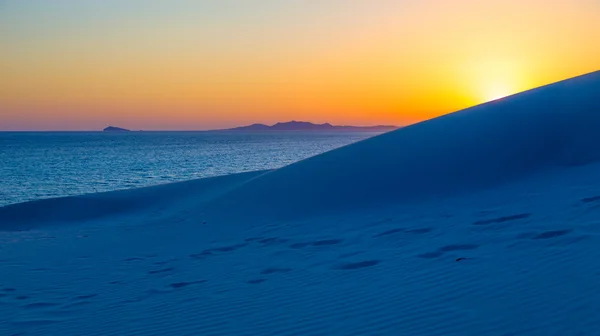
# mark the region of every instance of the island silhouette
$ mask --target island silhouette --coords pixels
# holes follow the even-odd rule
[[[112,126],[109,126],[105,128],[102,130],[105,132],[130,132],[130,130],[128,129]]]
[[[311,122],[299,121],[291,121],[287,122],[279,122],[270,126],[265,124],[257,123],[250,125],[224,129],[210,130],[219,132],[228,131],[334,131],[357,132],[385,132],[394,130],[399,128],[398,126],[388,125],[366,126],[339,126],[328,123],[320,124],[316,124]],[[129,132],[132,130],[113,126],[109,126],[103,129],[104,132]]]
[[[290,121],[288,122],[279,122],[270,126],[265,124],[257,123],[250,125],[221,130],[222,131],[357,131],[378,132],[382,132],[394,130],[398,128],[397,126],[389,125],[365,126],[338,126],[330,124],[331,123],[318,124],[302,121]]]

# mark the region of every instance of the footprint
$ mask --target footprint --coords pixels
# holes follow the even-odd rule
[[[529,213],[521,213],[523,214],[518,214],[507,216],[500,217],[492,219],[482,220],[477,221],[472,224],[474,225],[485,225],[505,222],[523,219],[530,217],[532,215]]]
[[[154,299],[159,296],[168,295],[173,293],[173,291],[169,289],[161,289],[151,288],[141,292],[140,295],[124,300],[118,302],[127,304],[132,303],[136,303],[148,300],[149,299]]]
[[[593,196],[595,197],[590,197],[581,199],[582,202],[586,203],[590,203],[598,201],[600,201],[600,196]]]
[[[191,285],[198,284],[206,282],[206,280],[198,280],[200,281],[185,282],[181,282],[173,283],[169,284],[169,286],[175,289],[177,289],[185,287]]]
[[[284,268],[270,267],[272,268],[267,268],[262,270],[262,271],[259,273],[264,275],[278,273],[286,273],[292,271],[292,269],[288,268]]]
[[[330,240],[326,240],[316,241],[311,244],[314,246],[324,246],[335,245],[340,243],[344,241],[340,239],[328,239]]]
[[[98,296],[98,294],[90,294],[88,295],[83,295],[77,296],[73,299],[78,300],[83,300],[92,298]]]
[[[214,248],[205,250],[200,253],[189,255],[192,258],[197,259],[201,259],[204,257],[222,253],[232,252],[240,248],[244,247],[249,243],[242,243],[244,244],[239,244],[228,246]]]
[[[304,248],[311,245],[310,243],[297,243],[290,245],[290,248],[295,249],[299,249]]]
[[[4,288],[3,291],[6,292],[13,292],[17,290],[14,288]]]
[[[572,232],[572,230],[557,230],[553,231],[548,231],[541,233],[537,235],[530,239],[538,240],[543,239],[549,239],[562,236]]]
[[[401,228],[397,228],[399,229],[393,229],[386,231],[380,233],[372,237],[376,238],[385,236],[390,235],[401,232],[404,232],[405,230]]]
[[[52,320],[43,320],[39,319],[41,320],[29,320],[15,321],[11,323],[14,326],[18,328],[29,327],[35,327],[44,326],[57,323],[59,323],[62,321]]]
[[[255,279],[247,281],[248,284],[258,284],[262,283],[266,281],[266,279],[262,279],[262,278],[260,279]]]
[[[32,303],[22,306],[23,308],[28,309],[41,309],[55,307],[59,305],[55,303],[45,302],[35,302],[37,303]]]
[[[263,237],[253,237],[245,239],[246,242],[250,242],[257,241],[265,238]]]
[[[412,229],[408,230],[403,228],[396,228],[398,229],[393,229],[386,231],[385,231],[374,236],[372,237],[377,238],[402,232],[406,233],[415,234],[425,234],[430,232],[433,230],[430,228],[424,228]]]
[[[422,228],[418,229],[406,230],[406,233],[419,234],[425,234],[430,232],[433,230],[430,228]]]
[[[25,300],[31,298],[28,296],[24,296],[25,295],[21,296],[17,296],[16,299],[19,300]]]
[[[288,239],[284,239],[277,237],[272,237],[270,238],[265,238],[258,240],[258,242],[264,245],[274,245],[287,243],[289,241]]]
[[[67,309],[78,307],[90,304],[92,302],[86,301],[77,301],[72,303],[63,305],[62,308]]]
[[[214,254],[208,251],[202,251],[204,252],[189,255],[190,258],[197,259],[203,259],[205,257],[209,256],[214,255]]]
[[[476,249],[480,246],[479,245],[471,244],[454,244],[456,245],[452,245],[444,246],[438,250],[442,252],[457,251],[472,250]]]
[[[417,255],[417,257],[422,258],[429,259],[433,259],[441,256],[442,254],[443,256],[443,252],[437,251],[433,252],[425,253]]]
[[[346,253],[339,255],[338,259],[339,258],[341,259],[351,257],[365,252],[361,251],[358,251],[356,252],[352,252]]]
[[[297,243],[290,245],[290,248],[295,249],[299,249],[304,248],[310,246],[326,246],[335,245],[340,243],[344,241],[341,239],[327,239],[329,240],[325,240],[315,241],[311,242]]]
[[[157,265],[158,266],[167,264],[178,260],[176,259],[172,259],[170,260],[155,262],[154,261],[153,265]]]
[[[245,244],[238,244],[229,246],[221,247],[206,250],[204,251],[217,252],[231,252],[243,247],[244,247],[248,244],[243,243]]]
[[[376,265],[380,263],[380,261],[378,260],[367,260],[369,261],[364,261],[349,263],[344,263],[334,267],[334,269],[343,270],[353,270],[371,267]]]
[[[448,245],[440,248],[434,252],[430,252],[417,255],[418,258],[432,259],[437,258],[441,256],[446,252],[457,251],[462,251],[478,249],[479,245],[471,244],[451,244],[453,245]]]
[[[170,272],[174,270],[174,268],[170,267],[169,268],[165,268],[156,270],[152,270],[147,273],[149,274],[158,274],[163,273]]]
[[[368,226],[375,226],[390,222],[394,219],[391,218],[386,218],[381,220],[368,224]]]

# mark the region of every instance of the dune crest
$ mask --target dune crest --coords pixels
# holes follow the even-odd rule
[[[530,174],[568,166],[590,163],[600,159],[600,70],[592,73],[555,83],[423,122],[375,137],[319,155],[268,173],[211,202],[207,210],[212,217],[228,220],[236,217],[286,220],[374,205],[423,200],[478,190],[512,181]],[[235,213],[224,210],[235,206]]]
[[[168,214],[167,208],[177,207],[181,210],[185,208],[192,209],[266,172],[264,171],[254,172],[235,174],[153,186],[134,189],[124,190],[57,198],[45,199],[9,205],[4,207],[0,207],[0,231],[7,230],[24,230],[54,223],[78,223],[124,215],[137,215],[149,213],[156,213],[159,209]]]

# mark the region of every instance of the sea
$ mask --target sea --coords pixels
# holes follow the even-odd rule
[[[134,188],[166,183],[242,172],[278,168],[321,153],[379,134],[370,132],[272,132],[96,132],[0,132],[0,206],[41,199]]]

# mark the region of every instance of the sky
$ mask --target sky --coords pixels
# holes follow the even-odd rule
[[[535,87],[600,69],[600,0],[594,0],[286,0],[53,0],[0,0],[0,130],[98,130],[110,125],[143,130],[196,130],[222,128],[259,122],[268,124],[292,120],[359,125],[395,124],[406,125]]]

